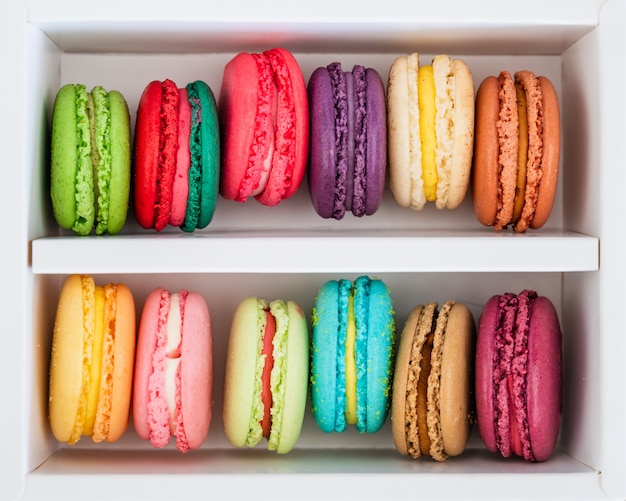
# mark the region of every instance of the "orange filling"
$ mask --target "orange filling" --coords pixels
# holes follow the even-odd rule
[[[513,223],[517,222],[521,215],[524,203],[526,180],[526,169],[527,164],[529,135],[528,128],[527,103],[525,93],[519,84],[515,83],[519,127],[518,132],[518,170],[516,186],[516,190],[512,220]]]
[[[417,407],[418,411],[417,415],[419,444],[422,455],[430,455],[430,438],[428,433],[427,412],[427,403],[428,381],[431,369],[431,357],[434,341],[434,333],[430,332],[427,337],[422,348],[422,358],[420,364],[420,372],[418,384],[418,391],[417,396],[418,402]]]
[[[276,330],[276,322],[274,317],[270,312],[268,308],[266,311],[266,325],[263,340],[263,346],[262,353],[265,357],[262,375],[262,392],[261,397],[264,408],[264,414],[261,423],[264,437],[269,437],[271,428],[271,409],[272,405],[271,382],[271,372],[274,364],[273,353],[273,340]]]

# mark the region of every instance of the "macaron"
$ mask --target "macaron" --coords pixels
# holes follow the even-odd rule
[[[311,131],[311,140],[309,158],[309,189],[313,207],[322,218],[342,219],[348,210],[358,217],[375,214],[381,204],[385,185],[387,162],[387,138],[385,96],[382,80],[376,69],[355,65],[351,72],[343,72],[340,62],[333,62],[327,66],[317,68],[311,75],[308,85]]]
[[[295,194],[302,182],[306,168],[309,136],[309,123],[306,87],[300,67],[292,54],[283,48],[274,48],[260,53],[239,53],[225,66],[219,100],[219,113],[223,146],[222,169],[220,192],[225,199],[244,202],[250,197],[255,197],[262,205],[273,206]]]
[[[206,439],[212,416],[213,360],[212,328],[209,309],[202,295],[183,289],[179,292],[171,292],[163,288],[156,288],[148,295],[142,311],[138,334],[134,376],[132,409],[134,426],[138,435],[145,440],[149,440],[155,448],[164,448],[169,442],[171,437],[175,437],[176,448],[182,453],[199,448]]]
[[[138,106],[135,133],[134,158],[134,209],[137,220],[141,227],[161,231],[169,224],[188,232],[204,228],[210,223],[214,215],[217,201],[220,167],[220,149],[217,110],[214,95],[207,84],[199,80],[189,83],[185,88],[178,88],[173,81],[167,79],[162,82],[153,80],[145,87]]]
[[[301,308],[293,301],[276,300],[269,302],[257,297],[248,297],[239,304],[234,314],[227,348],[223,409],[224,430],[229,440],[236,447],[253,447],[266,438],[268,449],[283,455],[292,450],[300,436],[306,405],[309,368],[309,344],[307,323]]]
[[[437,303],[416,306],[409,315],[401,335],[395,367],[391,415],[394,443],[399,453],[416,458],[425,455],[439,461],[461,454],[465,449],[471,430],[471,417],[474,407],[473,391],[474,379],[473,375],[476,332],[473,316],[467,306],[450,300],[444,303],[439,311]]]
[[[387,93],[389,148],[389,187],[399,206],[420,210],[429,202],[434,202],[438,209],[453,209],[459,206],[465,198],[470,182],[474,134],[474,85],[470,70],[462,60],[443,55],[435,55],[431,65],[420,66],[418,53],[395,58],[389,71]]]
[[[529,461],[543,461],[548,459],[554,451],[559,434],[562,396],[562,335],[556,311],[551,301],[533,291],[525,290],[518,294],[508,293],[491,297],[485,305],[479,321],[476,354],[476,381],[475,385],[478,427],[482,439],[487,449],[507,457],[515,454]]]
[[[134,299],[128,287],[122,284],[96,285],[93,278],[88,275],[71,275],[64,281],[58,302],[53,333],[49,382],[49,420],[54,437],[59,441],[74,445],[83,436],[89,436],[95,442],[114,442],[122,436],[128,426],[134,361],[136,324]]]
[[[546,223],[551,212],[557,187],[560,152],[560,117],[558,97],[554,87],[548,78],[541,76],[537,77],[529,70],[515,72],[513,79],[508,71],[501,72],[498,77],[492,76],[485,78],[478,89],[476,101],[476,124],[473,167],[472,195],[475,214],[482,224],[500,230],[510,226],[517,232],[524,232],[529,228],[538,229]]]
[[[321,287],[315,300],[312,317],[311,374],[311,396],[313,416],[320,429],[325,432],[342,432],[351,424],[361,433],[373,433],[378,431],[385,422],[389,410],[395,341],[395,315],[389,288],[380,280],[362,276],[351,282],[345,279],[328,281]]]
[[[101,86],[95,87],[88,93],[84,84],[66,84],[57,92],[53,109],[51,139],[51,180],[50,191],[54,217],[62,228],[72,230],[79,235],[89,235],[94,229],[97,235],[119,233],[125,224],[128,210],[130,186],[130,118],[127,104],[122,94],[114,90],[108,92]]]

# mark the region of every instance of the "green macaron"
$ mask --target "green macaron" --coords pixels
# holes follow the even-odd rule
[[[98,85],[88,93],[84,84],[66,84],[58,91],[53,108],[51,144],[51,197],[54,216],[62,228],[72,230],[79,235],[88,235],[95,229],[96,234],[116,234],[125,225],[130,187],[130,118],[127,104],[123,96],[117,91],[107,91]]]
[[[201,81],[195,81],[186,86],[192,110],[190,142],[190,151],[191,163],[188,177],[189,183],[189,193],[187,201],[187,209],[182,229],[189,232],[206,227],[212,220],[216,206],[219,182],[220,164],[220,151],[217,109],[215,98],[211,90],[207,84]]]

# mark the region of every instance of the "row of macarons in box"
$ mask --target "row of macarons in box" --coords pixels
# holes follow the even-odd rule
[[[135,131],[131,142],[130,117],[126,100],[119,92],[96,86],[90,92],[81,84],[65,84],[57,94],[53,110],[51,148],[51,195],[53,211],[60,226],[81,235],[119,232],[125,224],[130,198],[139,226],[159,231],[170,225],[189,231],[205,227],[212,221],[218,195],[242,203],[252,197],[271,207],[292,196],[300,187],[306,174],[313,208],[324,218],[342,219],[347,211],[359,217],[377,212],[387,185],[399,205],[419,210],[432,201],[440,209],[458,207],[471,187],[475,215],[482,224],[500,229],[511,226],[518,232],[541,227],[549,217],[555,196],[560,158],[560,114],[557,93],[550,81],[527,70],[486,77],[476,91],[469,67],[461,60],[438,54],[429,65],[420,65],[418,53],[397,57],[390,66],[386,88],[377,70],[358,65],[345,72],[338,61],[314,70],[306,84],[296,58],[286,49],[276,48],[253,54],[240,52],[225,65],[218,98],[204,81],[197,80],[180,88],[169,79],[147,83],[136,110]]]
[[[464,452],[474,422],[487,449],[505,456],[518,455],[529,461],[544,461],[552,455],[560,429],[562,372],[561,331],[558,317],[551,300],[530,290],[494,295],[485,303],[477,325],[469,307],[453,300],[416,306],[408,315],[398,341],[392,294],[383,281],[363,275],[354,280],[329,280],[320,286],[309,320],[296,302],[248,297],[239,302],[232,319],[226,354],[223,395],[223,421],[225,434],[235,447],[254,446],[266,439],[268,449],[287,454],[298,442],[309,398],[314,419],[322,432],[342,432],[353,425],[361,433],[378,433],[390,413],[392,438],[399,453],[415,458],[425,456],[441,461]],[[90,275],[70,275],[62,286],[56,314],[50,363],[49,416],[52,433],[59,441],[74,444],[84,435],[95,441],[116,441],[125,432],[131,415],[136,433],[157,448],[165,447],[173,436],[180,452],[199,448],[206,440],[212,416],[213,392],[213,336],[210,309],[201,294],[184,290],[173,292],[157,287],[147,297],[137,326],[133,294],[125,284],[97,285]]]

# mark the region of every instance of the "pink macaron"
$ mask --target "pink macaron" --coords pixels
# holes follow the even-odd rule
[[[273,206],[295,194],[303,180],[307,161],[309,134],[308,100],[304,79],[297,61],[290,52],[282,48],[275,48],[259,53],[239,53],[225,66],[218,104],[223,153],[220,186],[220,193],[225,199],[243,202],[252,196],[264,205]]]
[[[212,415],[213,355],[211,320],[207,304],[200,294],[183,290],[174,294],[160,287],[151,292],[145,303],[140,321],[136,354],[133,401],[133,417],[135,429],[140,437],[151,442],[154,447],[161,448],[168,444],[172,435],[176,438],[176,447],[183,453],[200,447],[207,436]]]
[[[515,454],[529,461],[544,461],[552,455],[557,442],[560,426],[562,391],[562,335],[556,311],[550,300],[533,291],[525,290],[518,295],[510,293],[493,296],[485,305],[479,323],[476,356],[476,399],[478,426],[482,440],[491,452],[499,451],[505,458]]]

